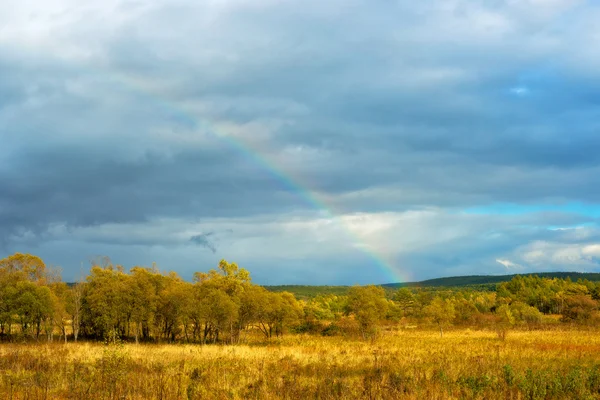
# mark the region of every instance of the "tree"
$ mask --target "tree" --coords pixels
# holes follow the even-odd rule
[[[415,297],[416,311],[417,316],[422,317],[424,313],[426,307],[431,303],[434,298],[434,295],[432,291],[421,289],[416,293]]]
[[[71,288],[67,294],[66,310],[69,314],[71,318],[71,324],[73,335],[74,341],[77,342],[81,325],[82,315],[83,298],[85,287],[83,282],[78,282]]]
[[[174,341],[181,332],[181,326],[188,297],[187,288],[187,284],[180,279],[175,273],[171,273],[165,280],[166,284],[164,288],[159,292],[158,296],[156,316],[156,323],[160,326],[160,330],[164,338]]]
[[[230,263],[225,260],[220,260],[217,271],[213,269],[207,272],[195,272],[194,279],[196,288],[196,296],[200,304],[200,308],[191,314],[195,324],[194,338],[200,323],[204,325],[203,341],[206,341],[207,336],[212,336],[214,341],[219,332],[225,331],[223,327],[218,324],[214,318],[209,318],[209,315],[215,315],[216,310],[210,306],[210,298],[219,301],[220,306],[225,307],[218,312],[228,311],[229,316],[236,316],[234,320],[229,320],[229,339],[231,343],[238,341],[242,330],[246,328],[256,316],[256,305],[253,301],[257,294],[252,283],[248,271],[240,267],[235,263]],[[220,295],[216,295],[213,291],[219,291],[226,295],[228,299]]]
[[[270,338],[274,335],[279,336],[284,334],[286,328],[299,322],[303,314],[303,309],[292,294],[288,292],[270,292],[261,287],[256,293],[257,311],[257,325],[266,338]]]
[[[562,315],[562,319],[567,322],[587,323],[593,318],[599,304],[588,295],[577,294],[567,298],[565,304]]]
[[[234,336],[234,325],[238,317],[238,306],[234,300],[223,291],[216,289],[210,289],[205,299],[206,303],[206,321],[211,325],[213,336],[213,341],[218,342],[220,333],[229,331],[230,341],[232,343]]]
[[[46,273],[46,265],[40,257],[30,254],[16,253],[8,257],[0,260],[0,269],[4,269],[9,273],[18,273],[23,275],[23,278],[32,282],[36,282],[40,283],[45,281]]]
[[[470,301],[466,299],[459,299],[454,301],[455,312],[455,319],[456,323],[463,324],[471,324],[475,322],[480,313],[477,308],[473,301]]]
[[[17,253],[0,260],[0,333],[11,335],[13,320],[16,315],[23,335],[29,335],[38,338],[42,328],[47,323],[48,319],[52,320],[53,300],[51,291],[46,286],[46,267],[41,258],[30,254]]]
[[[363,338],[374,336],[377,332],[377,323],[384,318],[388,310],[388,303],[385,297],[385,292],[382,287],[372,286],[355,286],[350,289],[348,296],[348,309],[355,317],[359,324],[360,330]]]
[[[505,340],[508,331],[515,323],[515,318],[511,309],[509,305],[503,304],[496,309],[497,321],[497,332],[500,339]]]
[[[530,306],[521,302],[517,301],[510,304],[510,310],[514,318],[515,322],[524,323],[530,328],[541,323],[542,319],[542,313],[535,307]]]
[[[404,316],[408,315],[408,311],[414,307],[415,303],[415,297],[410,289],[404,287],[397,290],[394,294],[392,300],[396,302],[402,308]]]
[[[0,334],[5,335],[11,335],[12,331],[13,318],[16,306],[15,302],[18,294],[16,285],[19,280],[17,275],[9,272],[6,268],[0,268]]]
[[[54,307],[51,290],[46,286],[40,286],[28,281],[19,281],[16,286],[17,295],[13,304],[15,313],[21,326],[21,330],[22,334],[38,338],[42,330],[43,324],[48,319],[52,320],[52,316]]]
[[[259,313],[259,306],[257,299],[260,295],[260,291],[262,288],[258,286],[249,284],[244,286],[242,291],[237,296],[238,308],[237,335],[233,339],[238,342],[242,340],[242,336],[241,333],[246,331],[251,325],[257,321]]]
[[[454,305],[452,301],[448,299],[442,299],[441,297],[437,297],[432,300],[430,304],[424,308],[424,312],[431,320],[437,324],[440,331],[440,337],[443,337],[443,328],[449,325],[455,317],[455,313],[456,314]]]
[[[132,302],[131,307],[131,320],[134,326],[133,330],[135,338],[135,342],[138,343],[140,335],[144,341],[150,339],[150,329],[155,321],[155,317],[158,305],[158,291],[165,279],[156,269],[145,268],[136,266],[131,269],[129,278]]]
[[[65,343],[67,342],[67,330],[68,322],[71,316],[67,309],[67,305],[70,297],[70,291],[67,285],[62,282],[57,282],[50,285],[54,308],[53,313],[52,324],[46,327],[49,335],[49,339],[52,339],[53,327],[56,326],[59,330],[62,337]]]
[[[128,278],[121,267],[114,268],[110,265],[103,268],[99,266],[93,266],[87,279],[85,298],[86,310],[89,315],[95,335],[99,338],[108,339],[115,342],[117,338],[127,335],[127,327],[131,314],[131,307],[132,301]]]

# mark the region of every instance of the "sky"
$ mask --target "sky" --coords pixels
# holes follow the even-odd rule
[[[109,256],[114,264],[156,266],[190,279],[194,271],[213,269],[223,257],[247,269],[258,284],[358,284],[412,281],[444,276],[562,271],[600,272],[600,50],[600,2],[561,0],[332,0],[328,1],[222,0],[0,0],[0,258],[19,251],[40,255],[48,265],[60,267],[65,281],[78,279],[98,256]]]

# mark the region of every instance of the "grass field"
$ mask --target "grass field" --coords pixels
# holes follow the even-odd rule
[[[485,399],[543,399],[547,398],[586,399],[600,398],[600,336],[597,332],[572,330],[530,331],[511,331],[504,341],[499,340],[495,332],[462,330],[449,331],[441,339],[436,331],[401,330],[385,333],[377,340],[367,342],[353,339],[291,335],[279,340],[237,346],[161,345],[108,345],[86,343],[76,344],[0,344],[0,399],[322,399],[346,398],[387,399],[405,398],[412,399],[480,398]]]

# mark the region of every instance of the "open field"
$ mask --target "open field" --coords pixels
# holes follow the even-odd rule
[[[597,332],[564,329],[544,331],[511,331],[503,342],[493,331],[449,330],[442,339],[437,332],[414,330],[387,332],[375,341],[362,341],[354,339],[292,335],[266,342],[235,346],[166,344],[162,345],[109,345],[85,343],[51,344],[0,344],[0,399],[211,399],[264,398],[301,399],[309,398],[428,399],[474,398],[489,399],[543,399],[547,398],[586,399],[600,398],[600,336]]]
[[[600,399],[600,284],[593,281],[519,276],[490,288],[402,288],[395,290],[372,286],[352,286],[343,294],[304,295],[298,300],[291,292],[273,292],[253,283],[247,270],[221,259],[219,269],[195,273],[193,283],[154,268],[134,267],[128,272],[111,264],[93,266],[85,280],[70,287],[45,269],[45,263],[35,255],[17,253],[0,261],[0,342],[0,395],[0,399],[332,399],[337,398],[398,399],[475,398],[486,399]],[[87,343],[62,343],[79,338]]]

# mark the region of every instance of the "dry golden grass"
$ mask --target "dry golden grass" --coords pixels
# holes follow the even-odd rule
[[[410,329],[386,333],[373,342],[342,338],[290,335],[280,340],[236,346],[156,345],[49,344],[0,344],[0,399],[308,399],[360,398],[375,399],[455,399],[470,398],[493,399],[600,398],[600,336],[597,332],[570,330],[510,332],[505,341],[500,341],[495,332],[462,330],[447,332],[442,339],[437,332]]]

